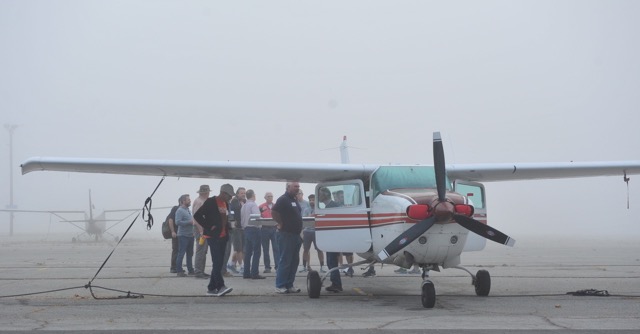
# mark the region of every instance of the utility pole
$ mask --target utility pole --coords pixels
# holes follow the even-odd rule
[[[9,169],[10,183],[10,203],[7,208],[11,210],[16,208],[13,201],[13,142],[13,136],[14,130],[19,126],[14,124],[5,124],[5,128],[9,131],[10,137],[9,145],[10,145]],[[10,212],[10,236],[14,236],[13,235],[14,212]]]

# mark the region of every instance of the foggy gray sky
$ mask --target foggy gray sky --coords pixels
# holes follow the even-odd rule
[[[339,162],[338,146],[343,135],[348,135],[353,163],[432,163],[432,131],[442,131],[447,163],[639,160],[640,51],[640,1],[272,1],[0,1],[0,7],[0,122],[20,125],[14,134],[14,200],[20,209],[85,210],[90,187],[98,210],[140,207],[161,178],[151,177],[43,172],[20,175],[19,164],[31,156],[325,162]],[[631,210],[626,209],[626,186],[620,177],[590,179],[487,183],[489,223],[515,238],[533,234],[576,234],[639,235],[640,177],[630,177]],[[207,183],[217,190],[224,180],[166,179],[154,198],[154,205],[172,205],[183,192],[195,197],[199,184]],[[9,133],[3,129],[0,150],[0,205],[9,204]],[[16,215],[15,234],[50,228],[48,216]],[[259,203],[266,190],[282,194],[284,184],[232,181],[232,185],[256,189]],[[8,234],[8,214],[0,213],[0,234]],[[156,220],[163,220],[167,212],[157,211]],[[312,185],[303,185],[306,194],[312,193]],[[158,225],[149,233],[160,234]],[[145,231],[141,223],[135,230]]]

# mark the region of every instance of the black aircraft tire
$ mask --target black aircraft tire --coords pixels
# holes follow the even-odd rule
[[[489,272],[486,270],[479,270],[476,275],[476,280],[475,289],[477,296],[488,296],[491,288],[491,280]]]
[[[320,297],[321,287],[322,283],[318,272],[314,270],[308,272],[307,279],[307,286],[308,296],[311,298],[315,299]]]
[[[421,298],[422,304],[424,308],[432,308],[435,306],[436,296],[434,284],[429,280],[425,280],[422,284],[422,293]]]

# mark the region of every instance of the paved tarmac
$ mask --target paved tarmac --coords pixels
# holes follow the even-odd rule
[[[159,239],[127,237],[117,248],[103,269],[91,283],[92,289],[85,288],[116,243],[72,244],[67,236],[2,236],[0,243],[0,331],[51,331],[78,332],[91,331],[125,333],[129,332],[198,331],[270,333],[295,332],[348,332],[457,333],[462,332],[487,333],[527,330],[531,332],[557,331],[571,333],[584,331],[637,333],[640,329],[640,246],[633,238],[600,240],[587,238],[568,240],[520,236],[516,247],[510,248],[489,243],[483,252],[463,253],[462,264],[472,272],[486,268],[492,275],[492,287],[489,297],[476,297],[469,275],[460,270],[450,269],[431,273],[438,297],[434,309],[424,309],[420,303],[420,275],[395,274],[393,266],[376,267],[378,275],[372,278],[361,277],[362,270],[358,267],[353,278],[343,277],[344,293],[336,294],[323,291],[319,299],[309,299],[306,294],[306,275],[299,274],[297,284],[303,291],[298,294],[279,295],[274,293],[274,274],[266,274],[266,280],[249,280],[236,277],[227,279],[226,284],[235,290],[225,297],[205,297],[207,280],[190,277],[181,278],[169,273],[170,242]],[[565,293],[585,289],[607,290],[610,296],[572,296]],[[312,250],[312,265],[317,266],[316,252]]]

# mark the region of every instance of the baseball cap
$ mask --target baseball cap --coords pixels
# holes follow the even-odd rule
[[[235,193],[233,186],[229,184],[223,184],[220,189],[220,191],[225,193],[232,197],[236,194]]]

